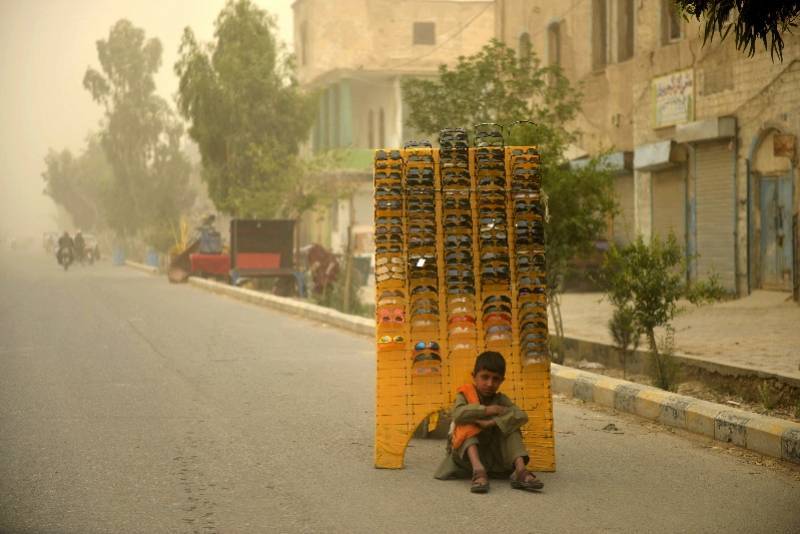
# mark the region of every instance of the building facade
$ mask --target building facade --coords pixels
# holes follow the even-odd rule
[[[338,180],[345,176],[353,193],[351,198],[338,201],[328,210],[309,215],[302,227],[300,239],[305,242],[316,241],[338,252],[344,252],[348,235],[354,228],[359,232],[353,241],[372,247],[373,194],[371,174],[372,150],[381,147],[400,147],[404,141],[417,137],[404,124],[409,111],[403,102],[401,84],[404,77],[434,77],[440,64],[454,64],[459,56],[474,54],[495,36],[495,11],[493,1],[444,0],[298,0],[293,4],[294,20],[294,39],[298,78],[303,87],[319,94],[318,115],[309,144],[311,152],[347,149],[343,172],[330,177]],[[355,250],[362,254],[372,250]]]
[[[732,37],[721,43],[718,37],[704,46],[699,22],[682,20],[669,0],[575,0],[564,4],[538,0],[496,0],[496,36],[518,50],[530,45],[546,63],[559,65],[571,81],[581,85],[584,104],[576,125],[581,132],[580,146],[590,154],[612,149],[609,161],[618,171],[615,188],[620,209],[612,224],[613,240],[625,243],[639,234],[647,238],[674,232],[687,251],[688,280],[701,280],[716,272],[725,288],[742,296],[757,288],[787,290],[798,287],[798,221],[800,187],[796,137],[800,131],[800,35],[786,35],[783,62],[774,61],[761,47],[752,58],[735,49]]]

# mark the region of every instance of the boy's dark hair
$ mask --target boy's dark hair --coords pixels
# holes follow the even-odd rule
[[[485,370],[496,373],[504,377],[506,369],[506,363],[504,358],[500,353],[493,351],[484,351],[476,358],[473,374],[476,374],[482,370]]]

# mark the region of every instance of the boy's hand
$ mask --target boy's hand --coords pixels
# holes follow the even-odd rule
[[[491,417],[494,416],[504,415],[508,411],[507,407],[499,405],[488,405],[485,411],[486,415]]]
[[[480,419],[475,421],[475,422],[481,429],[485,429],[495,425],[496,421],[492,419]]]

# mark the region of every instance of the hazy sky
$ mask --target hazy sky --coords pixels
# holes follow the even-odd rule
[[[171,101],[178,87],[173,69],[183,28],[188,25],[202,41],[213,38],[213,23],[225,0],[0,0],[0,235],[21,234],[41,235],[42,231],[55,229],[53,203],[41,193],[44,186],[41,176],[44,167],[43,160],[48,148],[81,150],[87,131],[96,130],[102,112],[82,86],[83,76],[88,66],[98,68],[95,41],[107,37],[109,28],[120,18],[127,18],[146,31],[147,37],[159,37],[164,49],[162,66],[157,78],[158,91]],[[292,0],[255,0],[256,4],[277,15],[281,38],[290,46],[292,37]]]

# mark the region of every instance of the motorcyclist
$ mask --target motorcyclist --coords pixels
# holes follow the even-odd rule
[[[77,260],[83,263],[85,251],[85,241],[83,237],[82,232],[78,230],[74,238],[74,250]]]
[[[58,245],[57,258],[60,265],[62,262],[62,257],[65,252],[73,253],[75,244],[72,238],[66,230],[58,240]]]

